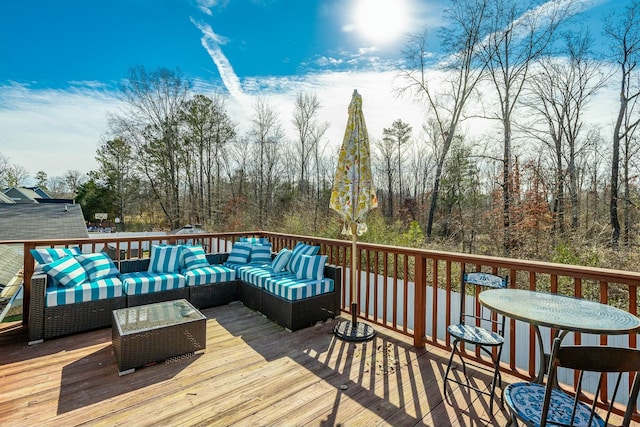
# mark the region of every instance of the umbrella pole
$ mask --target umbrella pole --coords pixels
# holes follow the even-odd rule
[[[355,223],[351,223],[352,242],[351,259],[351,301],[352,323],[352,327],[355,328],[357,327],[357,314],[358,310],[357,291],[357,263],[356,259],[357,253],[356,243],[357,239],[357,224]]]
[[[374,337],[376,331],[369,325],[361,322],[357,323],[358,311],[357,280],[358,275],[357,270],[357,249],[356,245],[357,239],[357,225],[355,222],[350,224],[350,229],[352,233],[351,266],[351,271],[350,280],[351,284],[350,288],[351,310],[351,321],[343,321],[338,323],[334,329],[334,333],[337,337],[346,341],[358,342],[362,341],[366,341]]]

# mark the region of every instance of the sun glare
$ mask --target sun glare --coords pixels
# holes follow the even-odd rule
[[[403,34],[407,32],[407,27],[409,20],[406,0],[357,0],[354,12],[353,20],[355,24],[355,28],[361,36],[370,42],[378,44],[385,44],[393,42]]]

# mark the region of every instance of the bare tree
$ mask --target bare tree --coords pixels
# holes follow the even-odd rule
[[[128,79],[121,90],[125,107],[121,113],[111,117],[110,126],[114,135],[119,135],[132,144],[137,163],[147,179],[151,189],[172,229],[179,227],[182,220],[182,213],[180,200],[181,174],[185,154],[179,136],[180,113],[189,93],[190,84],[179,71],[173,71],[162,68],[149,72],[143,66],[130,68]]]
[[[568,188],[572,231],[578,229],[579,220],[578,157],[583,149],[588,148],[588,140],[584,134],[584,111],[590,100],[606,83],[608,75],[603,72],[604,64],[594,58],[589,50],[593,39],[586,33],[569,33],[565,35],[566,57],[547,56],[540,58],[529,79],[523,103],[534,112],[533,116],[534,122],[520,127],[526,134],[538,139],[552,151],[555,174],[554,197],[552,206],[555,228],[562,233],[565,228],[566,198],[564,188]]]
[[[405,146],[411,137],[412,128],[409,124],[404,122],[400,119],[394,121],[391,127],[383,129],[383,139],[387,139],[394,144],[396,153],[396,160],[398,189],[397,196],[401,204],[404,196],[402,169],[403,171],[404,158],[403,154]]]
[[[373,145],[376,149],[374,153],[374,162],[377,171],[382,179],[381,181],[386,183],[386,193],[387,198],[385,215],[389,220],[393,219],[394,211],[394,184],[396,180],[396,176],[395,175],[397,170],[396,166],[395,145],[391,139],[387,138],[377,139],[373,140]]]
[[[317,145],[325,133],[328,128],[328,123],[324,122],[322,123],[318,122],[317,118],[321,105],[316,95],[302,92],[297,95],[294,108],[292,123],[297,134],[297,138],[295,146],[300,163],[300,173],[298,181],[298,186],[300,193],[308,195],[310,191],[309,184],[309,175],[310,164],[317,150]]]
[[[278,146],[283,143],[285,134],[279,118],[279,114],[264,99],[258,99],[254,106],[255,111],[252,121],[251,137],[256,151],[254,159],[256,181],[255,186],[256,190],[255,194],[258,206],[257,215],[257,225],[261,227],[265,226],[269,217],[272,198],[277,178]]]
[[[604,29],[611,45],[611,59],[619,65],[620,91],[620,104],[612,138],[611,189],[609,208],[610,224],[612,229],[610,242],[613,247],[618,247],[620,234],[620,224],[618,216],[620,151],[621,142],[628,146],[640,119],[635,102],[640,93],[640,89],[636,67],[640,50],[640,2],[634,1],[617,15],[610,15],[606,20]]]
[[[400,93],[409,93],[426,104],[442,141],[442,150],[437,162],[429,210],[426,235],[431,238],[444,163],[453,139],[457,131],[467,104],[484,73],[484,65],[478,61],[479,57],[480,43],[486,33],[485,28],[488,0],[453,0],[449,9],[445,10],[445,17],[452,25],[441,30],[440,37],[443,49],[448,55],[437,64],[444,80],[436,81],[436,73],[428,74],[432,54],[426,50],[427,33],[411,36],[403,54],[408,68],[399,73],[405,85],[399,89]]]
[[[512,161],[512,130],[513,114],[527,79],[531,64],[544,54],[554,38],[559,25],[573,13],[573,1],[560,2],[556,1],[547,2],[514,0],[490,0],[492,12],[488,15],[492,18],[488,35],[482,42],[482,56],[497,95],[498,103],[496,114],[491,117],[500,121],[503,131],[503,168],[502,178],[503,206],[502,211],[504,232],[503,243],[505,253],[509,252],[511,244],[510,230],[511,218],[511,172],[513,168]]]

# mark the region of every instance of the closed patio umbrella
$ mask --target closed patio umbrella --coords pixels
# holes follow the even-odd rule
[[[344,222],[343,233],[351,235],[352,242],[351,259],[351,304],[352,320],[338,323],[334,331],[337,336],[348,341],[362,341],[372,338],[375,332],[371,326],[357,321],[358,309],[357,293],[356,250],[357,236],[363,234],[367,229],[365,222],[366,217],[371,210],[377,207],[378,203],[373,181],[371,167],[369,139],[362,108],[362,98],[355,89],[348,110],[348,119],[342,145],[340,151],[330,202],[330,207],[340,215]]]

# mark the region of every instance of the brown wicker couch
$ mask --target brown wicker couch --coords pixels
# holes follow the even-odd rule
[[[112,322],[112,311],[116,309],[183,298],[189,300],[197,309],[222,305],[238,300],[250,308],[260,312],[275,322],[290,330],[297,330],[337,316],[340,312],[341,282],[341,268],[327,264],[324,271],[325,277],[334,279],[334,292],[298,301],[289,301],[238,280],[220,283],[202,285],[140,295],[134,295],[49,307],[45,303],[45,290],[47,286],[47,275],[42,273],[32,275],[31,283],[29,325],[29,343],[34,344],[50,338],[98,328],[110,327]],[[121,273],[148,270],[149,259],[121,260],[118,264]],[[206,254],[210,264],[222,264],[229,254]]]

